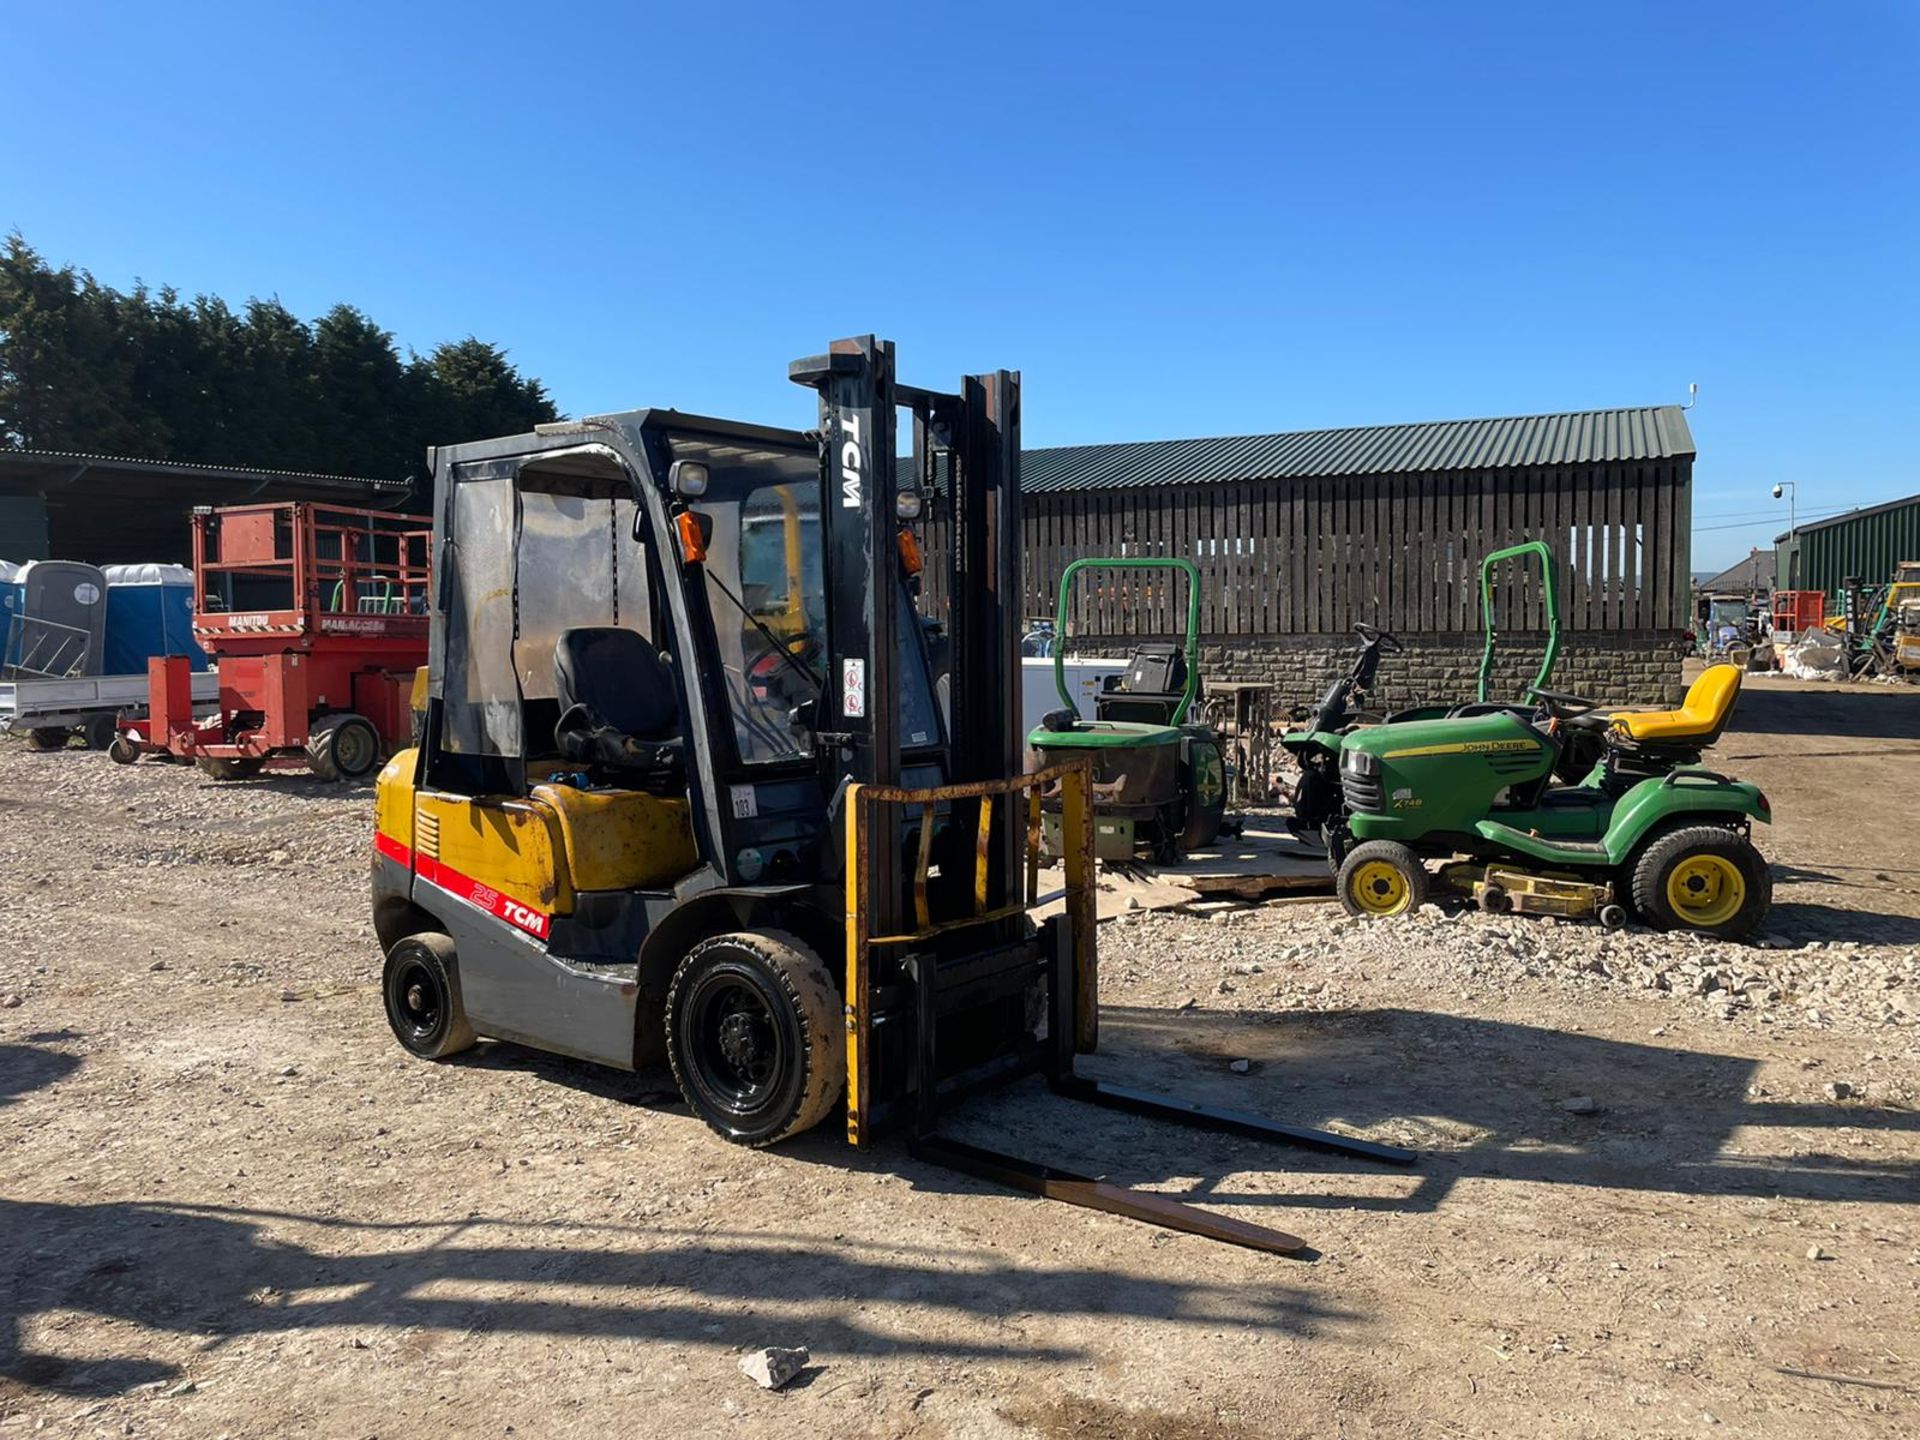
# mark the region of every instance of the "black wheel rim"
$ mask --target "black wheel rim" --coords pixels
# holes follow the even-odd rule
[[[396,968],[390,995],[390,1004],[395,1022],[415,1044],[428,1044],[440,1029],[445,1013],[445,998],[438,978],[428,966],[418,960],[409,960]]]
[[[786,1028],[777,1017],[764,991],[744,976],[727,970],[703,976],[685,1006],[687,1054],[697,1086],[713,1106],[736,1117],[751,1117],[777,1098],[792,1063],[793,1050]]]

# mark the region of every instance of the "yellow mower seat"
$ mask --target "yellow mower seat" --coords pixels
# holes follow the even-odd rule
[[[1728,723],[1743,682],[1744,669],[1729,663],[1708,667],[1690,687],[1681,708],[1674,710],[1619,713],[1611,718],[1614,730],[1639,745],[1705,748],[1716,741]]]

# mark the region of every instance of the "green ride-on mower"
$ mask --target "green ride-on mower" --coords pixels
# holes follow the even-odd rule
[[[1761,925],[1771,902],[1771,873],[1749,837],[1752,822],[1771,823],[1770,803],[1758,788],[1700,767],[1701,753],[1723,733],[1743,678],[1738,667],[1720,664],[1695,681],[1679,711],[1602,714],[1591,701],[1535,687],[1531,715],[1514,708],[1357,728],[1341,737],[1339,766],[1346,817],[1338,848],[1338,894],[1350,914],[1400,915],[1422,904],[1434,879],[1427,866],[1440,861],[1440,881],[1471,894],[1489,911],[1595,917],[1610,927],[1625,924],[1630,912],[1657,929],[1686,929],[1729,939],[1745,938]],[[1556,783],[1556,765],[1569,748],[1598,738],[1600,757],[1578,784]]]
[[[1227,783],[1222,746],[1213,729],[1189,720],[1199,688],[1200,573],[1189,560],[1171,557],[1078,558],[1067,566],[1060,582],[1053,653],[1056,687],[1064,708],[1047,714],[1027,739],[1043,767],[1085,755],[1093,762],[1095,854],[1101,859],[1131,862],[1144,851],[1155,864],[1177,864],[1187,853],[1210,846],[1223,831]],[[1187,617],[1183,644],[1139,644],[1123,673],[1095,698],[1096,716],[1081,718],[1064,676],[1074,580],[1088,570],[1173,570],[1187,579]],[[1043,817],[1049,853],[1057,853],[1058,804],[1048,801]]]
[[[1362,645],[1350,669],[1332,683],[1318,705],[1295,710],[1296,727],[1283,734],[1280,742],[1300,770],[1287,827],[1302,839],[1323,841],[1337,866],[1344,836],[1344,806],[1339,768],[1342,737],[1355,726],[1457,717],[1495,712],[1517,707],[1489,698],[1498,645],[1496,567],[1506,561],[1538,560],[1546,635],[1545,647],[1533,687],[1548,686],[1559,653],[1561,630],[1557,567],[1549,548],[1541,541],[1531,541],[1491,552],[1481,561],[1480,584],[1484,641],[1475,700],[1463,705],[1425,705],[1382,716],[1369,710],[1373,688],[1383,656],[1400,653],[1404,647],[1398,636],[1364,621],[1354,626]],[[1560,774],[1571,781],[1582,778],[1599,756],[1590,749],[1569,750],[1562,755]],[[1522,703],[1516,708],[1524,715],[1532,706]]]

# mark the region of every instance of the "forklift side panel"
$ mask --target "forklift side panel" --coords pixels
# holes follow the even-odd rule
[[[432,896],[425,885],[416,886],[416,899],[441,917],[457,948],[460,982],[468,1019],[478,1033],[625,1069],[634,1068],[637,987],[634,966],[577,967],[550,956],[542,944],[506,923],[471,907]]]
[[[564,847],[558,819],[548,807],[497,797],[472,798],[425,792],[416,795],[415,864],[420,877],[544,940],[553,915],[571,913],[574,897],[564,861]]]

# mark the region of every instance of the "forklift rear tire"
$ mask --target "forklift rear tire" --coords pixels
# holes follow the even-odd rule
[[[1349,850],[1338,871],[1337,886],[1340,899],[1348,913],[1358,916],[1391,917],[1413,912],[1428,898],[1429,876],[1418,856],[1407,846],[1393,841],[1367,841]]]
[[[312,729],[307,747],[310,771],[319,779],[357,781],[373,774],[380,768],[383,756],[379,734],[371,722],[358,715],[344,714],[322,718]]]
[[[28,735],[29,748],[38,751],[52,751],[66,749],[73,733],[67,727],[40,727],[29,730]]]
[[[820,1123],[840,1102],[845,1082],[844,1006],[822,959],[799,938],[780,932],[738,932],[712,937],[695,946],[677,967],[666,1000],[666,1048],[676,1081],[691,1108],[711,1128],[734,1144],[768,1146]]]
[[[383,990],[387,1017],[394,1034],[405,1049],[420,1058],[441,1059],[463,1051],[474,1045],[476,1036],[465,1015],[457,978],[457,954],[451,938],[436,932],[423,932],[401,938],[388,952],[383,974]]]
[[[1631,870],[1634,908],[1655,927],[1664,930],[1689,930],[1725,939],[1743,939],[1758,928],[1770,909],[1772,884],[1769,866],[1748,837],[1724,827],[1701,825],[1677,829],[1658,838],[1645,849]]]

